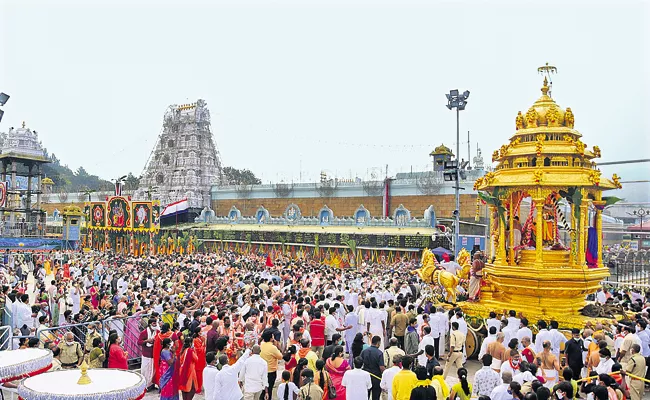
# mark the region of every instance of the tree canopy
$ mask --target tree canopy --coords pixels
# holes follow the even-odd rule
[[[248,169],[239,169],[231,167],[224,167],[222,171],[223,175],[223,180],[225,185],[254,185],[261,184],[261,180],[255,176],[253,172]]]

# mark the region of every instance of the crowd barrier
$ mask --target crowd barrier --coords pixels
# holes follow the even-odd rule
[[[141,357],[141,348],[138,344],[139,333],[147,327],[149,314],[138,314],[132,316],[120,318],[111,318],[99,321],[94,321],[46,328],[38,330],[34,335],[26,336],[14,336],[9,326],[0,326],[0,350],[15,350],[19,348],[21,339],[38,338],[42,345],[48,341],[58,344],[64,342],[64,335],[69,332],[73,334],[74,340],[80,344],[85,351],[89,325],[99,325],[99,334],[104,345],[108,340],[110,331],[114,330],[121,339],[124,350],[128,352],[128,360],[130,364],[139,364]],[[177,313],[166,313],[161,316],[163,323],[168,322],[171,326],[176,320]]]

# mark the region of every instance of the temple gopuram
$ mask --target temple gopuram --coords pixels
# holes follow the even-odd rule
[[[570,107],[561,108],[551,96],[547,76],[541,89],[542,95],[527,111],[518,113],[515,120],[515,131],[507,143],[493,153],[492,158],[497,164],[496,169],[476,181],[475,188],[489,208],[491,224],[490,246],[494,251],[485,266],[479,296],[474,302],[464,302],[461,306],[468,315],[486,317],[490,311],[516,310],[531,321],[541,319],[558,321],[563,328],[576,327],[585,323],[579,311],[586,305],[586,296],[595,292],[609,272],[603,265],[602,252],[602,212],[607,203],[602,191],[621,188],[618,175],[604,178],[594,161],[602,155],[598,146],[589,147],[574,127],[575,117]],[[555,67],[540,67],[540,72],[547,73]]]

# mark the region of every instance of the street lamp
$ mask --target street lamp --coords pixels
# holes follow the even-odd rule
[[[10,97],[10,96],[3,92],[0,92],[0,106],[4,106]],[[0,120],[1,122],[4,112],[3,110],[0,110]]]
[[[454,254],[457,255],[460,248],[459,241],[460,213],[460,196],[459,177],[460,177],[458,160],[460,151],[459,117],[459,112],[465,109],[470,92],[466,90],[461,94],[458,89],[455,89],[450,91],[446,96],[448,103],[446,106],[449,110],[456,109],[457,117],[457,130],[455,170],[455,209],[453,213],[454,221]]]
[[[643,229],[643,222],[645,217],[650,216],[650,210],[647,210],[643,208],[638,208],[640,209],[635,210],[630,213],[628,212],[629,215],[632,215],[639,218],[640,220],[640,226],[641,232]]]

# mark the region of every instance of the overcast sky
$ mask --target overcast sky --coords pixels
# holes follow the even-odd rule
[[[0,132],[26,121],[27,126],[38,131],[45,147],[73,169],[80,166],[107,179],[130,172],[141,173],[159,135],[166,106],[205,99],[211,111],[214,138],[225,165],[251,169],[266,182],[316,179],[322,169],[342,177],[366,177],[374,168],[383,169],[388,163],[389,173],[423,169],[430,161],[428,153],[440,143],[455,147],[455,116],[445,108],[445,93],[454,88],[471,90],[468,107],[461,115],[461,156],[466,158],[466,134],[471,131],[472,157],[478,141],[487,162],[492,152],[512,136],[517,110],[525,111],[540,96],[541,79],[536,69],[547,61],[559,69],[553,80],[553,96],[562,107],[570,106],[587,145],[600,145],[604,161],[649,158],[650,144],[650,1],[635,1],[417,1],[401,0],[199,1],[54,1],[0,0],[0,90],[10,94]],[[650,163],[602,168],[607,177],[616,171],[626,180],[649,179]]]

